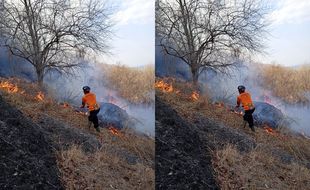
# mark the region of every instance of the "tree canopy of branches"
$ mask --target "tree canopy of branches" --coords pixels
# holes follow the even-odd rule
[[[0,28],[2,39],[2,44],[14,55],[22,58],[34,66],[37,74],[38,83],[42,86],[44,75],[51,70],[56,70],[63,73],[68,72],[80,65],[79,59],[84,57],[88,52],[96,53],[100,52],[106,54],[109,50],[109,40],[113,33],[112,31],[113,25],[112,21],[110,17],[113,13],[113,8],[107,2],[99,0],[85,0],[81,1],[59,0],[2,0],[0,4],[1,15],[0,22]]]
[[[156,34],[160,41],[157,45],[161,46],[166,54],[179,58],[187,64],[188,64],[191,70],[193,83],[197,84],[199,75],[204,69],[209,68],[219,71],[223,71],[237,64],[241,55],[249,54],[259,52],[263,52],[264,46],[263,40],[267,32],[266,27],[269,25],[265,21],[265,17],[268,12],[266,4],[258,0],[156,0]]]

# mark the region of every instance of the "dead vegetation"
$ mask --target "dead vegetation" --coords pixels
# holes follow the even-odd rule
[[[102,145],[110,145],[105,147],[114,148],[125,152],[129,152],[138,158],[137,163],[131,163],[121,158],[118,154],[114,154],[106,148],[101,148],[90,155],[82,151],[81,147],[75,146],[58,151],[58,163],[64,185],[68,189],[147,189],[154,189],[154,174],[154,160],[155,146],[154,139],[150,137],[138,134],[130,129],[121,130],[118,135],[114,134],[106,128],[102,129],[101,133],[97,133],[93,128],[88,129],[87,124],[87,116],[76,112],[72,107],[59,104],[45,93],[42,101],[36,98],[37,94],[43,91],[35,85],[20,79],[13,78],[7,79],[0,78],[0,82],[8,82],[18,89],[11,92],[6,88],[0,88],[0,93],[8,103],[21,110],[23,114],[31,119],[40,125],[39,121],[41,116],[47,115],[71,127],[80,129],[84,133],[90,134],[96,137]]]
[[[174,90],[166,91],[156,87],[156,95],[158,96],[177,111],[178,114],[188,121],[193,122],[195,115],[202,114],[208,118],[244,133],[248,135],[254,140],[257,145],[255,149],[247,153],[241,153],[233,145],[228,144],[223,149],[215,150],[213,156],[213,164],[217,174],[218,182],[222,189],[304,189],[309,186],[310,172],[310,139],[300,134],[293,133],[284,127],[278,130],[268,131],[262,128],[257,128],[255,134],[247,127],[243,129],[243,121],[242,116],[233,112],[225,107],[223,103],[219,102],[211,102],[207,95],[200,94],[199,98],[196,102],[190,98],[191,94],[195,89],[187,83],[165,78],[163,81]],[[157,78],[157,82],[163,80]]]
[[[117,65],[105,69],[107,75],[107,79],[111,88],[117,91],[121,97],[133,103],[140,104],[142,103],[147,104],[154,103],[153,91],[154,91],[154,65],[148,65],[142,68],[133,68],[123,65]]]
[[[67,189],[151,189],[154,184],[154,170],[140,163],[133,165],[128,165],[127,162],[117,157],[111,155],[109,151],[102,149],[93,154],[86,154],[78,147],[74,146],[69,149],[58,154],[59,164],[59,168],[61,168],[63,175],[62,179],[64,184],[66,184]]]
[[[223,149],[218,151],[215,156],[214,161],[214,167],[218,176],[218,182],[223,189],[287,189],[304,189],[310,185],[309,181],[310,171],[304,166],[296,163],[286,164],[282,164],[281,161],[269,154],[266,154],[265,146],[259,146],[248,154],[241,154],[235,147],[228,145]]]
[[[290,68],[278,65],[265,65],[260,72],[262,76],[263,82],[262,84],[264,88],[271,90],[273,94],[288,103],[295,104],[297,103],[302,104],[308,104],[310,97],[309,93],[310,91],[310,66],[303,66],[299,68],[293,69],[295,68]]]

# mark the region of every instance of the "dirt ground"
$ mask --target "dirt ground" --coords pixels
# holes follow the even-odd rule
[[[185,121],[170,107],[163,102],[158,98],[156,98],[156,189],[219,189],[215,182],[213,168],[212,170],[211,156],[210,152],[201,140],[195,129]]]
[[[22,113],[10,105],[4,102],[3,98],[0,95],[0,174],[0,185],[1,189],[64,189],[60,179],[60,173],[57,167],[56,156],[51,145],[51,141],[48,137],[44,135],[43,129],[23,116]]]

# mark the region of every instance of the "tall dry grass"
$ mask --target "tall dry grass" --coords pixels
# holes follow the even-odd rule
[[[214,166],[217,176],[218,182],[223,190],[234,189],[304,189],[310,186],[309,175],[310,177],[310,170],[304,166],[294,162],[285,164],[272,156],[266,150],[264,146],[261,146],[248,153],[241,154],[233,145],[227,145],[224,149],[217,152],[213,161]]]
[[[310,89],[310,66],[303,66],[299,68],[295,69],[293,68],[285,67],[278,65],[269,65],[271,66],[266,66],[262,68],[261,72],[263,81],[263,86],[273,92],[273,94],[288,103],[298,103],[305,104],[309,103],[310,93],[309,95]]]
[[[110,87],[119,92],[119,95],[132,103],[140,104],[141,103],[154,103],[154,84],[155,80],[154,73],[154,65],[148,65],[142,68],[133,68],[123,65],[116,65],[118,66],[109,67],[106,71],[109,82]]]

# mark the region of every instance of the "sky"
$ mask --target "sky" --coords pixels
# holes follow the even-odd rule
[[[266,43],[267,47],[266,52],[269,54],[256,56],[256,60],[263,63],[274,63],[289,66],[295,66],[307,63],[310,63],[310,0],[272,0],[272,5],[273,9],[267,17],[271,22],[269,29],[271,35],[267,38]],[[119,63],[131,66],[141,66],[147,64],[154,64],[155,55],[155,0],[116,0],[118,10],[112,18],[116,21],[115,30],[116,32],[111,44],[113,48],[112,51],[113,55],[103,58],[103,61],[112,64]]]
[[[148,64],[154,64],[155,60],[155,0],[118,0],[113,2],[119,8],[113,16],[113,20],[114,20],[116,24],[114,30],[116,31],[115,36],[111,42],[112,50],[111,49],[112,55],[110,56],[105,56],[103,61],[109,64],[119,63],[133,67],[137,67]]]
[[[266,45],[268,54],[264,56],[257,58],[257,60],[266,63],[274,63],[286,66],[296,66],[304,64],[310,64],[310,0],[272,0],[274,8],[272,12],[267,17],[271,22],[270,28],[269,30],[271,35],[268,39]]]

